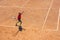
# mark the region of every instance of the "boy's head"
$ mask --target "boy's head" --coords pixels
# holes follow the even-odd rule
[[[21,12],[19,12],[19,14],[23,14],[25,12],[23,11]]]
[[[19,14],[21,14],[20,11]]]

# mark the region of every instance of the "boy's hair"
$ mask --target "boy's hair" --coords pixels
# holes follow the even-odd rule
[[[19,14],[21,14],[20,11]]]

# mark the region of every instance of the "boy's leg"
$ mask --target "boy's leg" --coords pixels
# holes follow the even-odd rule
[[[20,27],[22,23],[22,22],[20,19]]]
[[[17,25],[19,22],[19,20],[16,24],[17,27],[19,25]]]
[[[21,26],[22,22],[23,21],[19,20],[18,21],[16,24],[17,27],[19,22],[20,25],[18,26]]]

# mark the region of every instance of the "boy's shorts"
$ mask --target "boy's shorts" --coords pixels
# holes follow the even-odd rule
[[[22,29],[22,26],[19,26],[19,31],[22,31],[23,27]]]

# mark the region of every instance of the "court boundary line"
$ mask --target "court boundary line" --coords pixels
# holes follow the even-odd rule
[[[0,6],[0,8],[15,8],[13,7],[18,8],[23,8],[19,6]],[[50,9],[48,8],[36,8],[24,7],[25,8],[32,9],[30,10],[41,9]],[[58,9],[56,8],[50,8],[53,9]]]
[[[58,19],[57,24],[57,32],[59,30],[59,26],[60,14],[60,7],[59,9]]]
[[[52,29],[54,30],[48,29],[44,31],[52,31],[50,32],[55,31],[56,32],[58,30]]]
[[[58,31],[59,30],[59,26],[60,14],[60,7],[58,10],[58,15],[57,19],[58,17],[57,21],[57,25],[56,29],[52,29],[54,30],[51,29],[47,29],[46,31]]]
[[[52,0],[50,4],[49,8],[46,15],[44,22],[42,26],[42,31],[44,28],[44,26],[46,22],[50,11],[53,3],[53,0]]]
[[[4,25],[0,25],[0,27],[6,27],[13,28],[17,26],[12,26]]]

